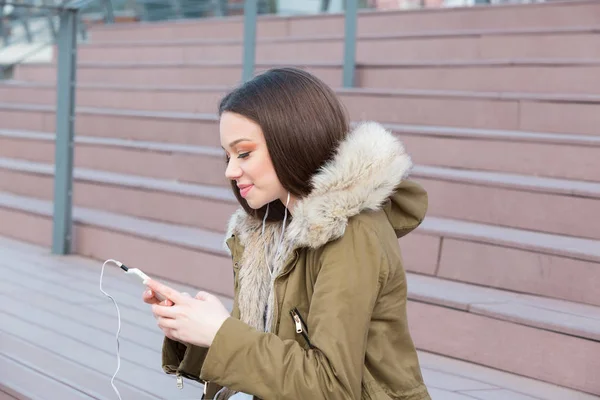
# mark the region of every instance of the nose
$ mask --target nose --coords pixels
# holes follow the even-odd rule
[[[236,162],[234,157],[228,161],[227,168],[226,167],[225,174],[226,178],[230,180],[235,180],[242,176],[242,170]]]

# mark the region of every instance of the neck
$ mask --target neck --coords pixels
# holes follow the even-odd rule
[[[288,203],[288,195],[287,193],[281,197],[280,200],[285,207],[287,202],[288,215],[289,214],[293,214],[293,212],[297,199],[294,195],[290,195]]]

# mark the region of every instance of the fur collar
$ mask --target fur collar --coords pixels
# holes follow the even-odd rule
[[[286,264],[295,249],[304,247],[317,248],[344,235],[349,218],[367,210],[377,210],[393,193],[395,188],[410,172],[412,163],[401,142],[391,133],[375,122],[365,122],[360,124],[341,142],[333,159],[312,178],[313,190],[310,195],[298,201],[294,209],[293,217],[286,228],[280,250],[275,249],[281,234],[282,222],[267,223],[262,234],[262,221],[250,216],[241,208],[231,217],[226,238],[236,235],[244,250],[240,263],[238,302],[241,320],[261,331],[269,331],[272,324],[273,285],[274,279]],[[272,268],[273,273],[268,272],[267,261]]]

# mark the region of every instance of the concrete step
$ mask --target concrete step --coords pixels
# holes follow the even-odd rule
[[[594,77],[600,65],[597,59],[582,60],[562,59],[551,60],[529,59],[508,60],[501,59],[483,61],[449,62],[367,63],[358,65],[356,72],[356,87],[382,89],[414,89],[510,92],[527,92],[552,94],[561,93],[597,95],[600,91]],[[160,76],[161,85],[181,87],[208,85],[232,86],[238,84],[241,76],[241,63],[203,62],[180,63],[168,62],[136,63],[105,62],[101,63],[79,63],[77,80],[82,84],[103,84],[126,86],[155,86],[156,77]],[[288,63],[257,63],[257,73],[273,67],[295,65],[314,73],[333,87],[341,86],[342,67],[341,63],[307,62],[294,62]],[[50,83],[56,81],[56,72],[53,64],[25,64],[17,67],[14,77],[22,87],[28,82]]]
[[[359,64],[369,64],[424,61],[435,61],[439,62],[529,58],[553,59],[558,58],[587,59],[600,57],[600,50],[595,50],[600,39],[600,29],[596,26],[565,29],[513,30],[461,30],[441,32],[425,32],[366,35],[357,37],[356,59]],[[243,54],[243,40],[239,39],[191,39],[130,41],[125,40],[113,42],[93,42],[79,47],[78,62],[159,62],[165,60],[182,63],[202,61],[239,62]],[[343,62],[344,36],[338,35],[299,37],[284,36],[259,40],[256,49],[256,61],[261,62]]]
[[[427,167],[417,167],[414,172],[415,180],[422,182],[430,195],[430,212],[422,231],[406,239],[405,256],[409,270],[453,279],[600,305],[600,296],[591,288],[597,285],[600,241],[582,238],[536,232],[488,224],[495,223],[521,226],[529,224],[540,230],[566,226],[577,232],[587,229],[593,233],[596,227],[585,228],[569,221],[581,222],[579,214],[586,216],[597,215],[598,199],[592,199],[582,205],[575,204],[581,198],[547,193],[526,192],[512,181],[513,187],[502,192],[502,187],[487,187],[471,176],[473,191],[479,191],[473,199],[470,192],[458,195],[454,192],[468,184],[451,182],[453,171],[445,171],[447,181],[435,171],[427,171]],[[74,172],[74,205],[155,221],[158,224],[172,224],[224,234],[229,217],[238,206],[229,188],[193,184],[76,168]],[[1,190],[46,201],[52,200],[52,165],[7,159],[0,159]],[[499,210],[477,206],[477,201],[488,205],[484,196],[491,194],[507,203]],[[484,221],[478,223],[440,218],[447,215]],[[538,201],[518,204],[519,196]],[[555,211],[561,207],[567,209],[565,213],[570,219]],[[461,207],[450,208],[446,203],[458,203]],[[550,205],[542,208],[537,205],[541,200]],[[438,195],[439,187],[443,187],[445,198]],[[580,207],[587,207],[588,213],[579,213]],[[533,219],[529,214],[535,217],[543,214],[546,218]],[[493,270],[481,270],[481,264]],[[507,260],[511,260],[515,264],[506,265]],[[589,285],[591,290],[581,290]],[[543,279],[538,276],[541,268]],[[539,186],[533,190],[544,190]]]
[[[458,129],[453,128],[401,125],[390,124],[385,127],[396,133],[404,143],[416,163],[424,165],[510,173],[564,179],[599,182],[600,159],[598,153],[600,146],[600,137],[519,132]],[[142,136],[129,138],[107,138],[76,135],[75,166],[107,171],[210,185],[229,185],[223,176],[224,157],[215,128],[210,130],[215,136],[209,139],[197,133],[184,138],[183,144],[175,143],[166,135],[152,137],[152,141],[144,141]],[[0,157],[13,158],[37,162],[54,163],[54,135],[50,133],[19,130],[0,129]],[[194,143],[208,144],[203,146]]]
[[[600,308],[513,293],[411,274],[408,277],[409,295],[409,321],[417,348],[529,376],[535,374],[539,379],[585,390],[594,394],[600,394],[600,387],[593,374],[583,369],[581,378],[564,368],[566,360],[558,358],[552,361],[547,358],[549,348],[553,349],[551,358],[568,356],[574,363],[573,370],[594,366],[599,362],[590,354],[584,351],[597,351],[600,341],[598,335]],[[593,330],[583,335],[571,328]],[[584,382],[576,383],[580,378]]]
[[[75,165],[81,168],[182,182],[225,187],[230,187],[224,175],[225,158],[222,149],[212,146],[200,146],[155,142],[149,142],[97,137],[76,136]],[[4,130],[0,129],[0,157],[53,164],[55,155],[54,134],[26,131]]]
[[[596,16],[599,6],[594,0],[555,2],[513,5],[499,5],[492,7],[466,7],[401,11],[372,12],[366,11],[358,13],[358,35],[375,34],[395,34],[401,32],[410,32],[489,29],[517,29],[566,28],[576,26],[590,26],[598,23]],[[198,20],[169,22],[120,24],[112,26],[95,26],[90,32],[91,40],[96,41],[142,40],[191,39],[214,37],[226,39],[241,38],[243,34],[243,17],[213,18]],[[344,31],[344,19],[342,14],[323,14],[319,15],[289,16],[260,16],[258,20],[257,33],[258,38],[288,36],[306,36],[338,34]]]
[[[595,355],[600,349],[600,308],[592,306],[476,286],[408,273],[409,320],[417,348],[446,355],[594,394],[600,394],[600,388],[593,372],[600,368],[599,360]],[[101,260],[109,257],[125,261],[131,265],[144,265],[145,271],[157,277],[168,275],[169,280],[231,296],[232,288],[231,261],[222,248],[222,237],[206,231],[159,223],[95,210],[76,207],[74,211],[75,233],[74,253]],[[2,193],[0,197],[0,215],[15,224],[10,228],[4,224],[0,228],[1,234],[49,247],[51,228],[51,202]],[[449,333],[441,337],[436,332]],[[449,221],[437,220],[440,224]],[[570,369],[563,368],[566,362]]]
[[[600,228],[586,226],[581,222],[596,215],[600,217],[600,184],[499,173],[462,170],[428,166],[416,166],[412,176],[425,187],[429,195],[429,211],[431,215],[502,226],[587,238],[600,239]]]
[[[121,84],[145,85],[151,82],[159,81],[165,85],[207,85],[232,86],[241,82],[242,74],[242,69],[240,61],[227,63],[210,61],[189,63],[176,63],[169,61],[164,62],[128,63],[104,62],[100,63],[78,63],[77,68],[77,82],[88,83]],[[52,63],[42,64],[20,65],[16,67],[13,78],[20,81],[41,82],[56,82],[56,68]],[[321,63],[303,63],[304,65],[297,65],[318,76],[330,85],[339,86],[342,82],[342,69],[340,63]],[[294,65],[290,63],[256,63],[256,72],[264,71],[272,67]]]
[[[382,63],[368,62],[357,65],[356,76],[357,87],[368,88],[391,89],[510,92],[555,94],[581,94],[596,95],[600,93],[600,85],[595,78],[600,71],[600,59],[583,60],[563,59],[548,60],[534,59],[499,59],[495,60],[455,62],[444,61],[436,62],[388,62]],[[223,75],[212,72],[211,64],[201,63],[192,64],[176,63],[140,64],[140,75],[130,80],[125,79],[133,64],[112,63],[90,64],[86,63],[78,70],[85,75],[78,77],[79,86],[86,88],[103,85],[127,87],[134,85],[152,87],[156,81],[155,77],[151,79],[149,75],[157,72],[161,77],[161,84],[183,87],[188,87],[208,82],[230,86],[236,83],[241,73],[239,69]],[[18,67],[16,75],[28,80],[5,82],[8,86],[2,90],[12,89],[12,95],[20,97],[19,91],[36,90],[36,82],[43,85],[56,80],[54,68],[51,72],[40,72],[46,67]],[[326,79],[334,87],[340,87],[342,66],[339,62],[328,65],[314,63],[305,66]],[[107,66],[107,72],[92,72],[103,66]],[[232,64],[225,64],[225,72],[233,69]],[[197,70],[203,77],[192,74],[193,70]],[[261,63],[260,68],[268,68],[268,64]],[[210,73],[210,81],[204,75]],[[108,72],[115,71],[116,77]],[[44,74],[49,74],[43,79]]]
[[[600,100],[600,96],[559,94],[555,95],[458,91],[361,89],[337,89],[338,96],[348,110],[351,118],[355,120],[370,119],[389,123],[486,129],[516,130],[589,135],[599,135],[597,128],[600,118],[596,110]],[[92,113],[96,115],[105,114],[137,115],[162,119],[166,117],[198,120],[202,113],[211,113],[213,119],[219,99],[225,91],[224,86],[195,88],[169,87],[131,87],[120,89],[86,89],[79,100],[78,119],[87,119],[82,115]],[[46,106],[13,103],[0,103],[0,112],[22,112],[27,110],[50,113],[52,109]],[[18,126],[19,121],[9,121],[10,126],[2,126],[8,129],[46,130],[47,128]],[[91,104],[95,107],[110,107],[106,108],[87,108],[83,104]],[[50,101],[52,96],[47,95],[46,100]]]
[[[222,231],[226,228],[228,219],[235,210],[237,204],[230,188],[185,183],[172,180],[166,180],[86,169],[76,168],[74,172],[73,201],[75,205],[92,208],[164,222],[198,227],[214,231]],[[51,200],[53,195],[54,166],[50,164],[29,162],[14,159],[0,158],[0,175],[2,179],[0,190],[9,190],[17,194],[35,197],[46,200]]]
[[[600,239],[600,226],[580,222],[600,215],[600,183],[593,183],[526,176],[511,174],[463,170],[417,165],[412,174],[413,178],[424,186],[430,196],[429,211],[430,215],[577,237]],[[230,188],[189,183],[172,180],[95,170],[76,168],[74,172],[74,203],[82,206],[101,209],[174,223],[191,225],[218,231],[225,229],[229,217],[235,210],[237,203]],[[0,174],[3,178],[0,190],[13,190],[19,194],[51,199],[54,165],[9,158],[0,158]],[[224,176],[224,167],[219,170],[197,170],[197,174]],[[196,210],[190,217],[185,210]],[[147,161],[140,161],[139,165],[145,165]]]

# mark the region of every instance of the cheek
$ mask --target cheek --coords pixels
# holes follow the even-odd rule
[[[276,173],[270,159],[266,158],[257,159],[259,158],[253,160],[245,166],[244,171],[247,175],[255,184],[263,186],[266,188],[272,186],[278,182]]]

